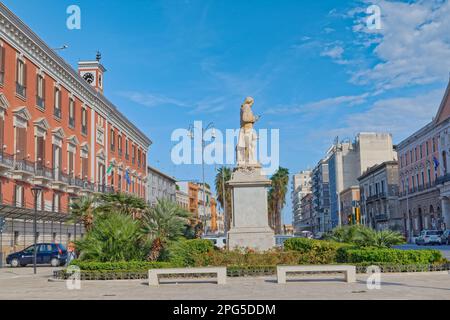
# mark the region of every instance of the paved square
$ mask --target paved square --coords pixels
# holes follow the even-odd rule
[[[246,299],[250,300],[269,299],[346,299],[350,300],[365,299],[417,299],[450,300],[450,274],[446,272],[422,273],[382,274],[381,290],[369,290],[366,285],[367,275],[358,274],[356,283],[349,283],[344,282],[341,275],[305,275],[292,279],[285,284],[276,284],[276,277],[262,277],[228,278],[226,285],[217,286],[214,281],[181,279],[178,285],[174,279],[163,279],[159,287],[149,287],[146,280],[92,281],[82,281],[80,290],[68,290],[64,281],[48,281],[52,272],[52,268],[38,268],[38,275],[34,276],[30,267],[19,269],[0,269],[0,299],[147,299],[151,300],[166,299],[197,300],[220,299]]]

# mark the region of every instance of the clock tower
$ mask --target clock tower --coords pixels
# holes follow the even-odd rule
[[[98,91],[103,94],[103,75],[106,70],[100,62],[101,58],[100,52],[97,52],[96,59],[95,61],[78,61],[78,71],[80,75],[87,82]]]

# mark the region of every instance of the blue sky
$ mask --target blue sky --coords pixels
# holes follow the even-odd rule
[[[105,76],[105,94],[132,121],[153,140],[149,155],[150,164],[180,179],[201,179],[201,165],[174,166],[170,161],[171,133],[175,128],[187,128],[194,120],[212,121],[218,129],[239,127],[239,107],[246,95],[255,97],[254,113],[263,115],[258,127],[280,129],[280,165],[289,168],[291,173],[314,166],[323,155],[336,136],[350,139],[359,131],[381,131],[393,133],[394,142],[398,142],[431,120],[437,109],[448,81],[450,68],[450,5],[448,1],[300,1],[236,0],[190,1],[111,1],[7,0],[3,2],[53,48],[66,44],[70,47],[59,54],[73,66],[80,60],[93,59],[97,50],[102,51],[102,62],[108,70]],[[66,29],[66,8],[72,4],[80,5],[81,13],[81,30]],[[366,8],[375,3],[381,8],[381,30],[369,30],[366,25]],[[285,223],[291,221],[291,206],[289,197],[284,212]],[[213,183],[214,165],[206,168],[207,181]]]

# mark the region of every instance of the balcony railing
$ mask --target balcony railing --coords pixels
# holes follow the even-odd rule
[[[13,155],[7,154],[9,153],[1,152],[0,153],[0,162],[1,164],[12,168],[14,164],[14,159]]]
[[[36,98],[36,104],[39,108],[44,109],[45,109],[45,102],[44,98],[41,97],[37,95]]]
[[[53,173],[53,180],[59,182],[66,184],[70,183],[69,182],[69,176],[63,172],[54,170]]]
[[[35,172],[34,162],[28,160],[22,159],[24,160],[15,160],[14,163],[14,170],[19,171],[25,172],[29,173],[34,174]]]
[[[376,221],[387,221],[388,219],[388,218],[387,214],[377,214],[377,216],[376,214],[374,218],[375,220]]]
[[[20,84],[17,81],[16,84],[16,93],[21,96],[25,98],[26,96],[26,87],[24,85]]]
[[[38,164],[37,163],[35,170],[35,175],[38,177],[43,177],[50,180],[53,179],[53,170],[42,165]]]
[[[446,182],[450,181],[450,174],[448,173],[444,175],[437,178],[436,180],[436,184],[444,184]]]
[[[54,110],[54,116],[59,119],[61,119],[61,109],[60,107],[56,107],[55,105]]]

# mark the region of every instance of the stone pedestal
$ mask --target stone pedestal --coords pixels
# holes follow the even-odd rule
[[[232,219],[230,231],[228,233],[227,245],[229,249],[240,248],[250,248],[261,251],[271,249],[275,244],[274,233],[268,224],[268,211],[267,188],[272,182],[261,174],[261,168],[258,164],[254,166],[240,166],[235,169],[228,183],[232,191]]]

